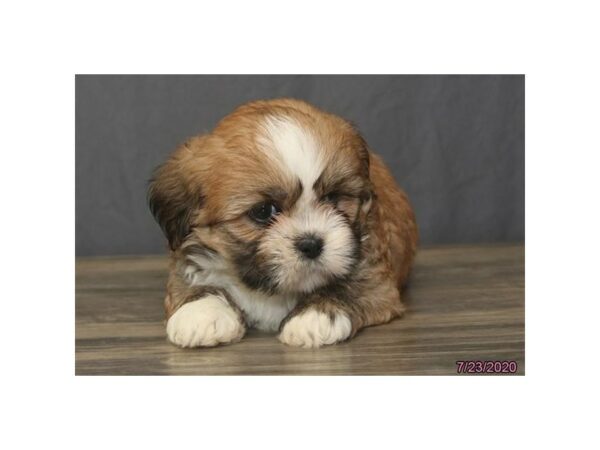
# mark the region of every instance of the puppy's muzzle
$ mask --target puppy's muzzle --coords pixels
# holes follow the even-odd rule
[[[296,241],[295,245],[297,250],[305,257],[309,259],[315,259],[321,255],[323,248],[323,241],[320,237],[313,235],[305,235]]]

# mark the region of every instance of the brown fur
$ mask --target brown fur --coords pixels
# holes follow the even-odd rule
[[[218,253],[230,261],[235,258],[240,245],[247,245],[259,239],[263,231],[248,220],[247,210],[265,198],[276,197],[284,206],[293,204],[303,188],[279,173],[259,149],[261,132],[259,119],[269,115],[290,117],[315,133],[323,144],[326,162],[325,169],[313,188],[320,195],[339,192],[345,195],[333,196],[337,208],[345,215],[359,236],[365,237],[360,246],[358,263],[350,277],[306,295],[284,321],[310,307],[314,307],[333,316],[336,310],[344,310],[352,321],[352,336],[363,327],[386,322],[401,315],[404,309],[400,297],[400,288],[406,282],[416,251],[418,235],[414,214],[406,196],[398,187],[381,159],[369,150],[359,133],[347,121],[298,100],[280,99],[268,101],[257,101],[241,106],[220,122],[212,133],[190,139],[179,148],[164,165],[157,169],[149,191],[150,206],[168,239],[171,250],[171,270],[165,302],[167,319],[183,304],[212,292],[210,287],[191,287],[183,280],[179,266],[188,252],[196,250]],[[225,296],[241,315],[240,310],[225,292]]]

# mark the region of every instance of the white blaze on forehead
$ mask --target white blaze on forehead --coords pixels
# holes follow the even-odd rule
[[[296,293],[301,292],[306,293],[324,285],[334,277],[343,277],[353,268],[356,245],[351,228],[333,207],[317,203],[313,186],[321,174],[326,163],[319,140],[312,131],[291,118],[271,116],[265,119],[258,143],[263,152],[288,176],[301,181],[303,188],[302,193],[292,209],[280,215],[261,241],[258,250],[275,268],[272,275],[280,291]],[[297,239],[309,233],[322,238],[324,243],[321,255],[315,260],[308,260],[298,253],[295,243]]]
[[[264,128],[266,135],[262,144],[268,146],[265,150],[275,153],[268,155],[276,158],[283,165],[285,170],[297,177],[303,185],[303,196],[312,194],[312,187],[322,172],[324,165],[319,143],[311,131],[303,127],[291,118],[281,117],[268,117],[265,121]]]

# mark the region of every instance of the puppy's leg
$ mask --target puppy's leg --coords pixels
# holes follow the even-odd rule
[[[354,336],[358,330],[367,326],[385,323],[401,315],[404,309],[400,301],[400,294],[397,288],[391,282],[375,283],[367,283],[359,287],[355,284],[341,288],[312,295],[294,309],[282,323],[280,329],[279,340],[288,345],[309,348],[314,348],[344,341]]]
[[[236,342],[240,340],[245,333],[246,329],[241,311],[228,299],[227,293],[222,290],[206,287],[197,289],[197,293],[184,301],[173,299],[173,293],[169,294],[165,301],[169,317],[167,323],[166,330],[168,338],[172,343],[181,347],[207,347]],[[171,315],[169,306],[174,304],[178,303]]]
[[[322,302],[319,307],[313,306],[291,313],[282,325],[279,340],[283,343],[288,345],[309,348],[315,348],[324,345],[328,345],[343,341],[349,338],[352,334],[352,323],[348,314],[341,308],[337,308],[332,305],[324,308]]]

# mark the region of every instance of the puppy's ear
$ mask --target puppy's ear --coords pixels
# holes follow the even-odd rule
[[[155,170],[148,189],[148,202],[151,211],[167,239],[172,250],[177,249],[189,234],[191,229],[193,215],[203,206],[204,199],[199,181],[189,172],[193,170],[192,155],[190,144],[186,143],[172,154],[166,162]]]

